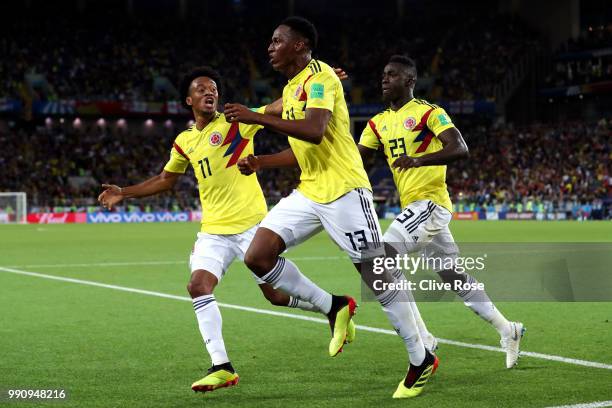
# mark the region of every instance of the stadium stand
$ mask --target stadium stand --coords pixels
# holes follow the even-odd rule
[[[223,21],[210,21],[201,29],[195,30],[199,22],[198,18],[135,21],[124,15],[110,13],[107,18],[116,22],[110,27],[103,26],[103,20],[66,19],[65,25],[43,18],[8,21],[0,31],[6,31],[0,40],[0,50],[5,56],[0,64],[4,84],[0,89],[0,97],[18,98],[28,91],[34,100],[166,101],[176,99],[180,74],[193,64],[203,63],[217,67],[227,80],[225,100],[239,99],[252,104],[268,103],[271,95],[278,96],[283,85],[282,80],[269,67],[265,48],[270,35],[268,27],[272,27],[279,19],[268,16],[269,21],[256,25],[239,23],[245,18],[238,14],[236,24],[241,30],[231,36],[223,36],[223,47],[215,47],[217,33],[223,32]],[[338,39],[324,42],[316,53],[322,59],[343,67],[351,74],[349,99],[356,103],[377,102],[380,96],[379,83],[381,68],[391,54],[404,53],[415,57],[420,68],[420,89],[426,92],[425,96],[435,100],[493,99],[493,86],[502,79],[508,65],[536,42],[537,36],[518,20],[505,16],[482,19],[478,14],[468,21],[454,21],[444,14],[440,15],[431,11],[414,23],[412,15],[386,22],[384,34],[379,28],[384,16],[362,18],[350,14],[338,17],[337,24],[321,26],[321,37]],[[354,32],[343,28],[357,25],[362,28]],[[9,32],[24,33],[18,37],[10,36]],[[486,52],[481,52],[483,34]],[[134,25],[138,28],[139,36],[134,35]],[[406,26],[411,26],[410,35],[406,32]],[[387,38],[396,38],[391,44]]]
[[[580,85],[612,80],[612,31],[602,28],[591,28],[583,32],[579,38],[570,40],[559,49],[554,58],[554,69],[545,79],[545,86],[550,87],[562,87],[574,85]]]
[[[62,24],[36,13],[30,18],[5,19],[0,27],[0,79],[0,167],[0,187],[5,191],[27,191],[31,211],[98,210],[96,199],[102,182],[127,184],[159,172],[165,162],[172,140],[189,119],[188,111],[177,110],[170,124],[162,125],[166,117],[147,128],[137,114],[119,127],[113,114],[96,123],[99,114],[74,122],[75,112],[68,110],[65,121],[60,112],[35,112],[35,102],[53,102],[70,107],[77,103],[144,102],[160,103],[178,100],[177,86],[181,73],[194,64],[209,64],[220,68],[225,79],[224,101],[236,100],[254,106],[267,103],[278,96],[284,81],[270,69],[265,51],[271,28],[279,19],[275,13],[259,13],[259,24],[245,24],[246,12],[229,8],[238,31],[222,36],[227,22],[210,20],[203,26],[197,15],[163,19],[135,19],[109,10],[104,18],[63,16]],[[385,11],[377,16],[348,13],[334,16],[335,24],[321,25],[320,36],[325,40],[316,55],[347,70],[351,78],[345,82],[346,97],[353,107],[380,104],[380,70],[391,53],[407,53],[416,58],[419,66],[418,95],[436,103],[485,100],[495,102],[495,86],[500,83],[514,62],[531,49],[543,46],[539,34],[519,19],[486,11],[467,20],[453,19],[453,10],[429,10],[415,19],[412,13],[394,18]],[[477,160],[458,162],[449,169],[448,183],[457,211],[565,212],[571,218],[609,218],[612,184],[610,176],[610,118],[602,115],[599,121],[569,121],[560,116],[548,122],[517,125],[503,124],[489,118],[482,120],[467,119],[451,112]],[[610,28],[596,28],[563,45],[553,57],[552,68],[541,83],[545,87],[563,87],[612,80],[612,63],[609,45],[612,38]],[[140,209],[198,209],[197,194],[193,179],[186,176],[173,193],[137,202]],[[259,176],[271,205],[290,192],[297,180],[296,171],[278,170]],[[398,206],[392,182],[380,159],[369,170],[380,204],[381,214]],[[282,138],[258,136],[255,151],[261,153],[277,151],[287,146]],[[379,27],[385,25],[384,37]],[[346,30],[359,25],[359,30]]]
[[[480,160],[458,162],[449,170],[448,183],[457,211],[481,211],[493,206],[497,211],[538,212],[566,211],[576,218],[581,206],[588,205],[594,209],[593,217],[603,217],[603,203],[612,195],[612,180],[610,176],[610,139],[612,124],[605,120],[592,124],[577,122],[550,124],[535,124],[518,128],[477,125],[463,129],[473,156]],[[111,182],[123,185],[158,173],[165,163],[175,130],[160,126],[157,132],[137,132],[142,124],[132,124],[130,130],[117,128],[113,123],[103,127],[93,123],[77,128],[67,121],[63,124],[37,128],[29,132],[24,129],[13,129],[8,132],[0,132],[0,150],[15,153],[0,157],[0,164],[4,170],[0,176],[0,184],[8,190],[25,189],[34,209],[62,212],[90,206],[97,209],[96,199],[101,182]],[[198,203],[193,177],[183,177],[181,183],[172,194],[137,202],[141,209],[197,209]],[[276,170],[260,176],[266,196],[272,204],[290,192],[297,180],[296,171]],[[381,156],[369,172],[378,196],[387,196],[386,207],[397,206],[397,197]],[[278,151],[287,146],[282,138],[257,135],[255,152],[262,154]],[[582,140],[589,140],[590,144],[581,144]]]

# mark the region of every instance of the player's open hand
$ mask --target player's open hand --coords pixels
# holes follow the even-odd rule
[[[259,159],[255,155],[250,154],[246,157],[242,158],[238,160],[237,165],[239,170],[242,174],[247,176],[252,174],[260,169]]]
[[[334,71],[340,80],[345,80],[349,78],[348,74],[341,68],[339,67],[335,68],[333,68]]]
[[[247,124],[254,124],[257,113],[254,112],[247,107],[243,105],[235,103],[227,103],[224,107],[224,113],[227,121],[231,123],[235,122],[239,122]]]
[[[401,172],[407,169],[412,168],[416,168],[421,166],[421,159],[408,156],[401,156],[393,162],[392,167],[397,169]]]
[[[116,185],[102,184],[102,186],[105,190],[99,195],[98,200],[102,205],[104,207],[110,210],[116,204],[123,200],[122,189]]]

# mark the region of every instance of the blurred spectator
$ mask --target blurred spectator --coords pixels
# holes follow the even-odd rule
[[[176,88],[181,74],[191,65],[212,65],[222,73],[227,82],[225,100],[237,100],[252,104],[264,104],[280,94],[284,79],[270,68],[266,51],[271,32],[280,19],[272,14],[258,16],[258,23],[253,25],[247,15],[227,9],[228,18],[202,20],[200,15],[189,15],[183,20],[170,16],[164,19],[131,18],[120,12],[106,11],[92,19],[86,15],[63,16],[60,21],[37,15],[6,20],[0,26],[0,51],[3,55],[0,65],[0,97],[39,100],[69,99],[119,101],[163,101],[177,98]],[[416,20],[411,12],[400,18],[387,11],[365,16],[345,12],[334,18],[334,24],[319,24],[321,42],[314,56],[346,70],[352,78],[347,82],[348,100],[357,103],[377,103],[380,99],[380,75],[391,54],[408,54],[418,62],[420,86],[433,100],[489,99],[494,97],[494,86],[503,79],[509,68],[535,41],[535,35],[523,24],[509,17],[485,15],[486,11],[471,14],[469,20],[457,19],[451,10],[424,7]],[[224,35],[228,30],[227,23],[231,19],[231,35]],[[325,22],[326,15],[317,18]]]
[[[515,129],[511,125],[497,128],[480,125],[461,128],[470,149],[471,159],[454,163],[448,167],[447,182],[456,211],[478,211],[551,213],[565,212],[574,219],[601,218],[608,214],[606,208],[612,204],[611,150],[612,124],[608,121],[603,120],[594,124],[579,122],[565,122],[554,124],[535,124]],[[381,195],[388,190],[384,179],[374,183],[375,194]],[[386,162],[379,158],[374,168],[370,170],[370,177],[386,166]],[[393,206],[392,199],[387,205]]]
[[[494,16],[488,17],[472,16],[472,18],[458,22],[451,27],[432,61],[432,72],[437,75],[431,99],[460,100],[475,100],[486,99],[493,100],[495,96],[495,86],[503,81],[508,71],[528,49],[535,47],[538,43],[538,36],[518,19],[507,16]]]
[[[586,84],[612,80],[612,31],[612,26],[586,30],[577,40],[570,40],[560,48],[556,56],[553,70],[544,80],[545,87],[561,87]]]
[[[470,148],[472,158],[449,165],[447,180],[456,211],[504,211],[541,213],[566,212],[576,219],[605,217],[612,198],[611,155],[612,124],[608,121],[602,120],[595,124],[568,122],[553,124],[535,124],[515,129],[511,126],[495,127],[480,125],[463,126],[462,130]],[[173,138],[178,130],[160,126],[154,131],[144,133],[140,124],[132,123],[122,129],[109,123],[105,126],[84,123],[78,130],[68,123],[57,124],[28,131],[22,128],[0,133],[0,151],[12,153],[0,156],[0,184],[5,191],[26,191],[30,209],[48,211],[91,207],[98,208],[96,199],[101,190],[100,184],[110,182],[120,185],[133,184],[160,172],[168,157]],[[144,209],[199,209],[199,202],[195,180],[190,169],[172,192],[153,198],[127,202],[127,206]],[[268,202],[273,205],[297,185],[299,170],[278,169],[262,172],[258,176]],[[381,155],[370,169],[376,199],[389,211],[399,208],[397,193]],[[256,154],[277,152],[287,147],[286,137],[266,135],[264,129],[255,139]]]
[[[494,129],[477,128],[466,132],[472,156],[479,159],[459,162],[450,166],[449,185],[454,201],[464,205],[502,204],[517,212],[527,211],[534,212],[572,211],[575,217],[591,216],[594,202],[601,208],[602,200],[610,201],[612,197],[612,179],[610,173],[612,127],[609,121],[603,120],[596,124],[580,122],[569,122],[554,124],[535,124],[516,129],[509,127]]]
[[[4,191],[23,191],[27,193],[30,210],[48,211],[91,207],[98,207],[97,199],[102,183],[110,183],[122,186],[137,183],[160,172],[167,161],[176,130],[160,126],[155,130],[143,132],[140,123],[133,123],[120,127],[110,123],[103,126],[94,123],[83,123],[78,129],[66,122],[47,126],[42,126],[29,131],[20,127],[7,133],[0,131],[0,151],[12,153],[0,155],[0,165],[4,171],[0,175],[0,185]],[[182,177],[173,191],[159,196],[127,203],[142,209],[148,206],[155,209],[171,209],[175,206],[184,209],[199,209],[199,198],[195,178],[190,167],[185,177]],[[273,170],[260,177],[263,189],[271,203],[276,203],[281,197],[290,193],[297,183],[297,171]],[[256,153],[261,154],[276,152],[287,147],[286,137],[267,137],[262,130],[255,139]]]

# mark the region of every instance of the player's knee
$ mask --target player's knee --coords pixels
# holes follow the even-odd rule
[[[258,250],[251,247],[247,250],[244,258],[244,262],[250,270],[254,272],[259,277],[263,276],[269,272],[273,268],[276,261],[274,254],[269,251],[263,250]]]
[[[214,286],[208,283],[202,282],[198,282],[190,281],[187,286],[187,290],[193,299],[200,296],[208,295],[212,294],[214,290]]]
[[[194,273],[191,278],[187,286],[187,290],[190,295],[193,298],[201,296],[213,294],[215,288],[217,284],[217,280],[215,276],[208,272],[205,273],[208,275]]]

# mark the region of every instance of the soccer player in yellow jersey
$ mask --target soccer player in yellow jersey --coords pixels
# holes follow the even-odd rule
[[[389,227],[384,236],[384,241],[394,247],[401,254],[412,253],[423,250],[431,257],[458,257],[458,250],[448,226],[452,216],[452,206],[446,184],[446,165],[454,161],[468,156],[468,149],[462,136],[444,110],[423,100],[414,98],[413,91],[417,77],[416,65],[413,60],[405,56],[397,55],[391,57],[383,72],[382,81],[382,98],[390,107],[369,120],[360,138],[359,147],[362,157],[366,158],[379,149],[383,151],[392,172],[395,183],[398,189],[403,210]],[[463,300],[466,306],[495,327],[500,334],[502,347],[506,350],[506,365],[509,369],[516,364],[519,352],[519,345],[524,329],[522,323],[508,321],[491,302],[485,291],[479,290],[455,291]],[[458,273],[452,269],[437,272],[444,281],[452,283],[456,281],[476,283],[475,279],[467,273]],[[436,346],[435,338],[429,333],[414,303],[413,313],[418,323],[421,336],[430,350],[434,350]]]
[[[218,73],[209,67],[199,67],[186,75],[182,82],[181,89],[185,107],[192,110],[195,117],[195,125],[178,135],[171,150],[170,159],[160,174],[139,184],[121,188],[115,185],[102,185],[106,189],[99,195],[99,201],[109,209],[124,199],[151,196],[171,189],[190,164],[193,168],[198,183],[202,212],[202,226],[190,258],[191,277],[187,288],[191,296],[201,334],[213,364],[206,376],[192,385],[194,391],[212,391],[218,388],[234,385],[238,382],[238,376],[229,360],[222,336],[222,319],[213,291],[235,258],[242,259],[255,233],[257,226],[267,213],[267,206],[256,176],[243,177],[235,165],[240,158],[254,152],[252,139],[261,126],[226,122],[224,114],[217,111],[221,79]],[[255,277],[263,293],[272,304],[322,312],[318,308],[302,300],[291,297]],[[265,107],[265,113],[280,114],[275,108],[281,104],[272,104]]]
[[[322,291],[300,272],[294,263],[280,256],[285,249],[298,244],[324,228],[336,244],[347,253],[366,282],[371,273],[372,258],[384,254],[380,228],[373,205],[371,188],[356,145],[349,131],[349,118],[342,85],[330,67],[323,62],[312,58],[312,51],[317,45],[317,32],[311,22],[299,17],[290,17],[282,22],[274,31],[268,51],[273,68],[286,76],[289,80],[283,91],[283,111],[282,118],[256,113],[241,105],[227,103],[225,112],[230,121],[262,125],[289,136],[290,149],[280,154],[261,158],[258,168],[299,165],[301,171],[300,184],[289,196],[281,200],[263,220],[245,256],[245,263],[260,278],[291,295],[309,302],[326,312],[334,322],[329,354],[334,357],[342,350],[346,329],[354,312],[356,302],[350,297],[333,296]],[[406,380],[411,389],[401,397],[417,396],[434,368],[435,357],[423,346],[410,305],[400,300],[400,292],[392,290],[373,291],[391,322],[404,341],[409,355],[410,367]]]

